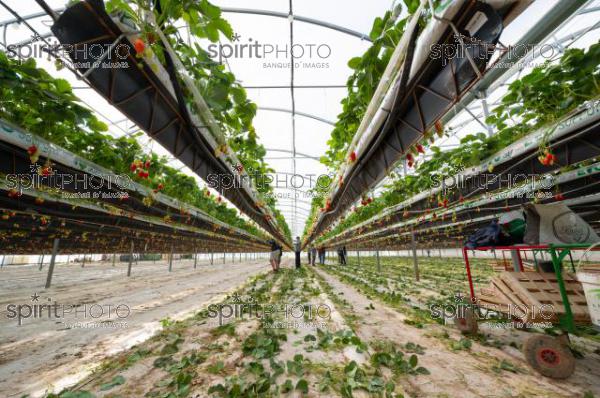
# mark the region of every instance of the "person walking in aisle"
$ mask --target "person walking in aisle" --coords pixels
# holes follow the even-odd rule
[[[311,258],[311,262],[309,263],[313,266],[315,266],[317,251],[317,249],[313,246],[311,246],[309,250],[310,250]]]
[[[347,250],[345,246],[342,246],[342,255],[343,265],[347,265]]]
[[[319,263],[320,265],[324,265],[325,263],[325,249],[324,247],[320,247],[318,250],[319,259]]]
[[[271,245],[270,261],[271,267],[272,265],[273,272],[277,272],[279,270],[279,266],[281,258],[282,250],[281,246],[274,240],[270,240],[267,242]]]
[[[294,242],[295,260],[295,265],[296,269],[299,269],[301,265],[301,244],[300,239],[297,235]]]

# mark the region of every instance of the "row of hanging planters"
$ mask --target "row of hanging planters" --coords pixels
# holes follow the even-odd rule
[[[227,144],[216,151],[216,155],[226,154],[230,147],[242,164],[237,166],[238,174],[243,169],[253,174],[264,175],[274,172],[264,160],[266,151],[263,145],[258,142],[253,122],[257,109],[256,104],[249,100],[245,89],[237,82],[233,73],[226,70],[226,66],[210,57],[209,53],[197,44],[190,45],[184,41],[175,26],[177,21],[185,21],[190,35],[198,39],[207,39],[214,43],[222,39],[233,40],[234,31],[228,21],[223,18],[220,8],[204,0],[187,4],[177,0],[161,0],[161,14],[148,8],[149,3],[145,1],[135,1],[136,9],[120,0],[111,0],[106,3],[108,13],[121,12],[135,21],[135,25],[142,28],[142,40],[144,51],[151,49],[164,64],[164,49],[157,43],[155,29],[144,17],[144,13],[152,12],[156,14],[157,22],[163,26],[163,30],[200,92],[225,135]],[[282,214],[276,207],[277,203],[270,184],[262,183],[255,186],[262,198],[255,204],[259,207],[268,207],[273,213],[278,224],[283,230],[285,236],[291,241],[291,232]]]
[[[348,61],[348,65],[353,71],[346,84],[348,91],[347,97],[341,101],[342,110],[328,140],[328,149],[325,154],[320,160],[333,175],[345,161],[356,162],[356,153],[351,154],[349,158],[345,160],[345,155],[356,131],[359,126],[382,75],[404,31],[405,26],[419,5],[418,1],[403,0],[409,13],[404,18],[400,18],[402,11],[402,4],[397,4],[394,10],[388,11],[381,17],[377,17],[374,21],[369,36],[373,43],[362,56],[352,58]],[[308,229],[320,212],[329,211],[331,204],[326,201],[325,196],[331,188],[322,184],[313,189],[313,199],[304,232],[305,236]],[[344,183],[339,180],[331,183]]]
[[[159,2],[108,0],[105,7],[94,2],[84,1],[74,3],[61,15],[51,29],[62,43],[76,45],[83,42],[112,43],[115,39],[128,49],[128,67],[124,69],[81,69],[80,72],[89,72],[88,79],[91,85],[146,132],[205,180],[212,174],[236,176],[246,172],[264,174],[270,171],[264,161],[265,150],[257,141],[252,122],[256,112],[256,105],[249,101],[243,88],[235,81],[235,77],[196,43],[196,39],[207,39],[213,42],[233,38],[233,30],[227,21],[222,18],[220,9],[205,1],[183,3],[179,1],[165,0]],[[275,208],[276,202],[270,184],[247,188],[223,189],[222,194],[260,225],[285,239],[284,235],[289,238],[289,230],[282,216]],[[185,41],[176,25],[186,22],[190,39]],[[107,88],[108,81],[117,81],[115,90]],[[80,28],[82,21],[86,21],[89,27],[86,31]],[[78,54],[68,53],[75,62]],[[273,222],[277,223],[272,231]]]
[[[35,61],[31,59],[21,63],[10,59],[0,51],[0,97],[12,99],[4,102],[0,105],[0,117],[37,135],[90,161],[107,168],[117,174],[129,174],[135,181],[152,189],[155,194],[159,192],[197,207],[213,217],[229,225],[239,228],[257,236],[263,236],[256,226],[240,217],[236,210],[226,206],[220,195],[199,187],[193,177],[184,174],[169,166],[167,159],[141,147],[135,138],[142,133],[115,138],[108,134],[108,126],[96,118],[92,111],[79,104],[68,82],[61,79],[55,79],[42,69],[36,67]],[[32,164],[38,161],[39,153],[35,143],[27,149]],[[146,200],[150,206],[153,200],[150,195]]]
[[[499,105],[486,120],[497,132],[492,137],[484,133],[470,134],[461,139],[458,147],[445,151],[433,145],[436,136],[452,136],[453,132],[436,123],[435,131],[428,134],[425,140],[412,147],[406,158],[408,165],[414,169],[414,173],[402,176],[391,173],[392,181],[381,195],[373,199],[367,196],[344,218],[335,227],[330,229],[323,235],[324,239],[331,238],[354,226],[371,218],[385,209],[407,200],[417,194],[429,189],[444,178],[455,175],[463,170],[480,164],[494,154],[517,140],[542,127],[553,125],[564,116],[585,102],[592,107],[598,106],[597,100],[600,95],[600,43],[590,46],[588,50],[567,49],[558,63],[547,62],[535,68],[524,77],[511,83],[506,94]],[[567,163],[559,164],[556,156],[546,139],[540,139],[537,160],[542,166],[569,167]],[[448,201],[447,197],[437,197],[430,201],[431,208],[445,208],[465,201],[460,195],[454,195],[456,200]],[[424,155],[427,148],[432,156],[427,160]],[[494,166],[490,164],[487,171],[493,174]]]

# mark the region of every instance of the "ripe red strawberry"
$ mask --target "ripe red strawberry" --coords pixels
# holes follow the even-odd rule
[[[561,193],[559,193],[554,196],[555,200],[560,201],[564,200],[565,198],[563,194]]]
[[[133,162],[132,164],[131,162],[130,169],[133,173],[134,172],[137,170],[137,166],[135,162]]]
[[[414,164],[415,163],[411,160],[409,160],[407,164],[409,168],[412,168]]]
[[[144,52],[145,48],[145,44],[143,40],[139,38],[134,41],[134,48],[137,54],[140,54]]]
[[[331,209],[331,200],[329,199],[327,199],[325,208],[327,212],[328,211]]]
[[[349,160],[352,164],[353,163],[356,161],[357,157],[356,152],[354,151],[352,151],[349,156]]]
[[[38,149],[36,145],[31,145],[31,146],[27,148],[27,153],[28,151],[29,156],[32,156],[38,152]]]
[[[147,169],[149,169],[151,165],[151,161],[150,160],[146,160],[144,164],[144,168]]]
[[[408,162],[412,162],[414,159],[413,155],[411,153],[407,153],[406,156],[406,158]]]
[[[150,174],[146,171],[141,169],[139,170],[137,176],[143,179],[148,179],[149,175]]]
[[[420,144],[416,144],[417,153],[418,152],[422,154],[425,153],[424,147]]]
[[[10,189],[8,192],[8,197],[11,198],[17,198],[21,196],[23,194],[15,189]]]
[[[221,203],[222,199],[221,195],[220,197],[219,195],[217,198],[217,203]]]
[[[159,183],[157,187],[158,190],[163,190],[164,188],[164,187],[163,183]]]

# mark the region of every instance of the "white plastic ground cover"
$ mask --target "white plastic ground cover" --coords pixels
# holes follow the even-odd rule
[[[523,197],[542,189],[547,190],[557,185],[590,176],[600,174],[600,161],[591,165],[581,167],[555,176],[549,173],[544,175],[539,179],[515,188],[510,189],[494,194],[485,195],[481,198],[472,202],[460,204],[458,206],[449,208],[443,211],[435,212],[436,218],[443,218],[462,211],[476,209],[508,198]],[[387,227],[387,229],[394,229],[412,225],[425,221],[433,219],[434,215],[431,213],[405,221],[400,222]],[[565,200],[557,203],[574,204],[578,204],[579,199],[589,198],[589,195],[584,197]],[[363,237],[367,237],[381,232],[381,230],[376,230],[359,236]],[[336,239],[332,237],[325,242]],[[355,237],[344,240],[354,239]],[[597,194],[591,196],[597,196]]]
[[[192,94],[195,110],[190,109],[189,105],[185,104],[193,123],[206,139],[214,152],[221,145],[226,145],[226,141],[222,132],[211,111],[175,52],[161,30],[157,27],[157,32],[167,51],[171,57],[177,70],[188,89]],[[154,73],[171,94],[173,98],[177,103],[175,92],[169,75],[150,48],[148,54],[144,54],[143,58],[152,68]],[[132,43],[141,35],[135,34],[136,30],[130,21],[115,16],[110,17],[126,35],[126,39]],[[259,200],[259,195],[245,169],[240,172],[239,183],[252,199],[255,205]],[[232,150],[223,159],[233,174],[234,165],[242,164]],[[260,212],[270,216],[269,222],[276,230],[280,230],[269,207],[262,207]],[[146,17],[157,26],[153,14],[148,13]],[[200,123],[199,116],[207,123]],[[230,163],[227,158],[231,159]]]
[[[368,149],[374,140],[377,132],[385,120],[396,96],[404,60],[410,36],[418,21],[418,17],[427,5],[427,0],[422,0],[419,9],[415,12],[391,58],[365,113],[346,155],[346,160],[354,150],[358,158],[362,152]],[[438,42],[448,26],[446,22],[441,21],[432,18],[421,35],[419,35],[415,48],[415,53],[411,67],[408,82],[413,77],[426,61],[429,56],[431,45]],[[466,0],[446,0],[436,8],[435,13],[437,17],[452,20]],[[346,181],[348,175],[356,164],[343,163],[338,174],[342,176],[342,180]],[[495,8],[502,7],[517,0],[489,0],[483,1]],[[331,192],[331,197],[337,193],[339,186],[335,185]],[[320,214],[319,219],[324,215]]]
[[[25,150],[31,145],[35,145],[38,149],[41,156],[49,158],[53,161],[97,177],[102,178],[114,175],[114,173],[69,151],[46,140],[32,133],[26,131],[0,118],[0,140],[21,148]],[[153,193],[151,189],[134,181],[130,177],[126,186],[122,188],[139,193],[144,196],[152,194],[155,200],[167,206],[177,209],[184,209],[194,216],[203,220],[246,236],[250,236],[259,239],[245,231],[216,219],[197,208],[161,193]]]
[[[551,126],[543,127],[515,142],[495,154],[479,165],[466,169],[462,172],[452,177],[446,178],[441,186],[424,191],[398,204],[385,209],[377,215],[347,230],[346,232],[358,229],[377,220],[408,207],[415,203],[442,191],[444,184],[448,185],[455,181],[463,180],[487,171],[490,165],[497,166],[510,161],[515,157],[519,156],[533,148],[537,147],[543,138],[549,141],[555,140],[570,133],[579,129],[583,126],[593,123],[600,120],[600,106],[595,105],[595,102],[588,102],[581,106],[575,115],[565,117],[559,122]]]

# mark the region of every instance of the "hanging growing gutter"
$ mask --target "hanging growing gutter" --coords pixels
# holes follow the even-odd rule
[[[333,188],[328,198],[327,211],[321,214],[310,228],[305,243],[310,242],[330,225],[366,191],[371,189],[389,173],[400,159],[406,155],[413,144],[423,137],[431,126],[483,75],[491,55],[489,47],[496,44],[502,30],[502,17],[489,3],[460,1],[446,2],[436,9],[435,17],[417,40],[413,63],[408,57],[410,40],[425,1],[423,1],[418,11],[411,20],[397,49],[399,55],[394,54],[373,98],[349,149],[347,159],[353,151],[358,159],[355,163],[348,162],[342,168],[339,175],[340,184]],[[435,46],[460,45],[466,57],[449,59],[445,54],[432,55]],[[401,83],[405,73],[397,73],[399,63],[403,63],[402,70],[410,68],[409,81],[405,90]],[[475,43],[466,45],[464,41],[467,36]],[[452,43],[451,39],[454,34],[460,44]],[[385,96],[381,100],[381,92],[386,92]]]
[[[183,224],[168,223],[157,217],[149,216],[142,214],[137,214],[119,209],[108,205],[102,206],[87,200],[67,198],[47,192],[29,188],[22,188],[21,191],[23,196],[35,199],[39,198],[43,199],[45,203],[54,203],[62,206],[66,208],[79,208],[97,213],[95,223],[113,227],[115,225],[108,220],[117,220],[120,218],[129,222],[137,222],[141,223],[146,227],[142,228],[129,227],[132,229],[137,229],[148,232],[148,227],[153,228],[162,228],[165,230],[191,233],[198,238],[207,239],[220,243],[227,241],[235,242],[235,244],[243,244],[245,241],[241,239],[236,239],[218,234],[211,231]],[[67,218],[76,219],[82,222],[89,221],[87,216],[81,216],[77,217],[74,213],[62,217],[58,217],[51,211],[43,214],[37,213],[40,217],[45,215],[58,218]],[[9,187],[5,181],[0,180],[0,190],[8,191]]]
[[[41,157],[50,159],[53,163],[57,163],[67,167],[101,179],[115,175],[112,171],[87,160],[32,133],[26,131],[0,118],[0,142],[4,142],[22,149],[23,153],[32,145],[36,146]],[[236,234],[247,239],[261,241],[261,237],[253,235],[243,230],[225,223],[207,214],[200,209],[158,192],[154,192],[149,188],[134,181],[127,175],[126,187],[121,188],[144,197],[152,195],[153,200],[175,211],[183,211],[204,222],[221,229],[225,229],[230,233]]]
[[[454,214],[458,215],[464,212],[475,211],[478,213],[483,211],[483,207],[496,203],[505,201],[510,198],[526,198],[530,195],[542,190],[550,190],[554,187],[578,180],[594,176],[600,175],[600,161],[593,164],[581,166],[577,169],[568,171],[555,176],[551,174],[544,175],[540,179],[512,189],[505,190],[488,195],[468,203],[461,204],[435,213],[427,214],[394,224],[387,226],[384,231],[378,230],[363,234],[358,234],[353,237],[342,240],[336,241],[332,238],[323,244],[327,246],[347,244],[355,240],[372,239],[383,233],[393,233],[396,229],[413,228],[421,223],[426,223],[440,219],[444,219]],[[575,204],[590,203],[590,197],[600,198],[600,193],[593,194],[565,200],[560,202],[566,204]],[[498,218],[498,210],[492,210],[491,218]],[[451,224],[444,224],[443,221],[437,227],[445,227]],[[434,224],[425,229],[430,229],[436,227]],[[470,224],[471,220],[464,220],[466,222]],[[600,185],[595,189],[600,190]],[[527,198],[526,202],[530,202]]]
[[[52,27],[52,31],[61,43],[72,47],[74,51],[69,52],[69,57],[75,62],[86,81],[92,87],[149,135],[205,181],[210,179],[240,181],[239,187],[221,190],[223,195],[259,225],[279,240],[285,243],[285,238],[276,224],[271,212],[259,206],[258,196],[248,183],[250,179],[245,171],[239,175],[236,166],[240,164],[234,154],[217,156],[216,152],[225,142],[217,124],[206,104],[186,74],[180,75],[191,93],[200,118],[190,111],[192,126],[186,119],[176,98],[176,93],[168,74],[154,55],[137,60],[131,40],[137,38],[137,32],[133,28],[118,20],[114,20],[105,12],[103,1],[85,0],[66,8]],[[127,66],[113,67],[94,67],[98,59],[92,52],[94,44],[110,49],[103,54],[112,60],[126,61]],[[177,56],[171,56],[179,71],[183,68]],[[160,33],[169,54],[174,55],[165,37]]]
[[[358,233],[364,227],[382,222],[387,218],[394,216],[416,204],[443,192],[445,187],[449,187],[458,181],[475,180],[475,177],[488,172],[490,166],[497,170],[501,170],[514,164],[517,159],[538,150],[540,142],[546,141],[553,147],[572,136],[576,137],[582,132],[594,137],[600,125],[600,106],[595,106],[595,101],[582,104],[579,108],[556,123],[550,126],[543,127],[513,143],[495,154],[477,166],[471,167],[454,176],[446,178],[441,182],[440,186],[423,191],[400,203],[385,209],[378,214],[326,240],[327,243],[342,236]],[[570,160],[581,161],[593,156],[594,145],[589,144],[579,150],[574,149],[575,153]],[[562,158],[566,160],[569,156],[563,154]],[[462,192],[466,195],[469,192]]]

